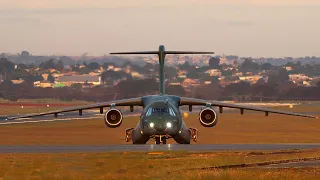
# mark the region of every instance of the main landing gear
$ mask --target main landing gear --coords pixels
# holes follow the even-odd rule
[[[134,128],[129,128],[125,130],[125,141],[128,142],[132,140],[132,135]]]
[[[189,128],[189,129],[191,135],[191,139],[195,142],[197,142],[198,136],[198,130],[194,128]]]

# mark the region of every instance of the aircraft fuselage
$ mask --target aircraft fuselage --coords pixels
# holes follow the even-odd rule
[[[190,132],[182,118],[182,115],[179,108],[179,104],[180,98],[176,96],[168,96],[165,95],[161,96],[148,96],[143,98],[144,105],[143,108],[143,112],[141,113],[140,120],[132,134],[132,140],[133,144],[144,144],[151,138],[157,136],[163,136],[169,138],[173,138],[177,143],[182,144],[189,144],[190,142],[191,136]]]

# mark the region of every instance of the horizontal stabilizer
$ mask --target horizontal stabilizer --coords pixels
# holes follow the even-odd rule
[[[189,51],[165,51],[166,54],[214,54],[214,52],[203,52]]]
[[[204,52],[188,51],[165,51],[162,53],[167,54],[214,54],[214,52]],[[123,54],[158,54],[161,52],[159,51],[143,51],[139,52],[123,52],[109,53],[112,54],[120,54],[118,55]]]
[[[123,52],[109,53],[112,54],[159,54],[159,51],[143,51],[139,52]]]

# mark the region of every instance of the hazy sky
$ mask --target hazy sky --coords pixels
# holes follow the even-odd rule
[[[168,50],[184,50],[213,51],[220,55],[224,53],[228,55],[277,57],[292,56],[320,56],[320,0],[241,0],[214,0],[168,0],[157,1],[145,0],[68,0],[0,0],[0,52],[16,53],[26,50],[36,55],[80,55],[86,52],[90,55],[103,55],[113,51],[156,50],[159,44],[164,44]]]

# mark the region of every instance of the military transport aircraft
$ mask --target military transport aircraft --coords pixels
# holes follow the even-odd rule
[[[166,140],[169,138],[173,138],[178,144],[190,144],[190,140],[197,141],[197,130],[193,128],[188,128],[184,121],[180,110],[180,106],[189,106],[189,111],[192,112],[192,106],[203,106],[203,108],[199,114],[199,120],[202,126],[207,127],[214,127],[218,121],[218,113],[212,108],[217,106],[221,114],[224,107],[229,108],[235,108],[239,109],[241,114],[246,110],[260,111],[265,113],[266,117],[271,113],[273,113],[313,118],[317,118],[317,117],[309,115],[297,113],[247,106],[240,105],[229,103],[225,103],[217,101],[208,101],[200,99],[189,98],[170,95],[165,94],[164,73],[165,56],[168,54],[215,54],[212,52],[208,52],[166,51],[164,46],[160,44],[158,51],[130,52],[110,53],[113,54],[154,54],[158,55],[160,64],[159,75],[159,94],[129,99],[119,100],[75,107],[54,111],[35,114],[30,114],[7,118],[9,120],[53,114],[56,118],[59,113],[74,111],[79,111],[79,115],[82,115],[82,111],[88,109],[99,108],[102,115],[104,112],[104,107],[109,107],[110,109],[105,112],[104,118],[104,122],[107,127],[114,128],[118,127],[122,124],[123,116],[121,112],[117,107],[126,106],[130,107],[130,111],[133,112],[135,106],[139,106],[143,107],[143,111],[141,114],[140,119],[135,128],[126,129],[126,142],[132,141],[133,144],[144,144],[148,142],[150,138],[155,139],[155,144],[166,144]]]

